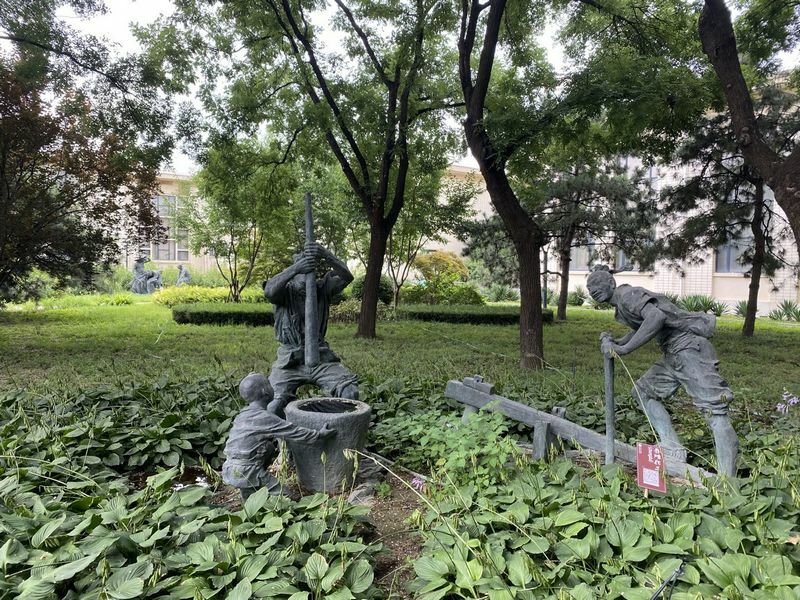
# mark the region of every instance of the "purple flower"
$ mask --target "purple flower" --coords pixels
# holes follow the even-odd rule
[[[776,410],[781,413],[783,414],[787,414],[789,409],[789,404],[780,403],[776,405]]]
[[[411,484],[411,486],[415,488],[416,490],[420,491],[424,488],[425,484],[425,481],[421,478],[417,476],[416,476],[412,479]]]

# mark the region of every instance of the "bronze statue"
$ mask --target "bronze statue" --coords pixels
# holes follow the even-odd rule
[[[632,394],[641,400],[643,409],[655,430],[666,453],[685,460],[685,452],[663,402],[672,396],[681,387],[692,397],[694,405],[700,410],[713,432],[719,473],[735,477],[739,442],[728,416],[728,407],[734,396],[728,385],[719,373],[717,356],[709,339],[714,335],[715,315],[684,311],[665,298],[640,287],[625,285],[617,287],[613,275],[606,266],[595,267],[586,284],[590,294],[596,302],[608,302],[615,307],[615,319],[633,330],[620,339],[613,339],[609,333],[601,335],[601,349],[604,354],[627,355],[655,338],[663,353],[663,358],[658,361],[636,382]]]
[[[326,438],[335,435],[336,431],[325,425],[319,431],[293,425],[274,413],[273,391],[267,378],[259,373],[250,373],[240,383],[239,390],[241,397],[249,404],[235,417],[224,451],[226,458],[222,468],[223,482],[239,489],[244,499],[262,487],[267,487],[270,494],[277,495],[281,493],[280,481],[268,471],[278,455],[277,440],[287,440],[310,444],[321,438]]]

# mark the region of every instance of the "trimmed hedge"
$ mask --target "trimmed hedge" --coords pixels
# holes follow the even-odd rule
[[[177,305],[199,303],[227,303],[229,296],[229,288],[213,288],[189,285],[191,286],[179,286],[164,288],[153,293],[151,297],[153,301],[171,308]],[[257,287],[249,287],[242,291],[241,298],[243,303],[261,303],[266,302],[263,291]]]
[[[176,323],[183,324],[247,325],[254,326],[270,326],[274,324],[274,316],[271,304],[262,303],[256,304],[235,304],[198,303],[177,305],[172,308],[173,319]]]
[[[485,324],[515,324],[519,322],[519,307],[513,306],[485,306],[463,305],[401,305],[398,309],[397,313],[400,318],[456,323]],[[550,324],[553,320],[553,311],[546,308],[543,312],[543,321]]]

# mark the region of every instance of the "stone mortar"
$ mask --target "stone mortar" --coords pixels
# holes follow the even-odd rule
[[[312,491],[340,492],[343,481],[348,488],[353,481],[354,471],[353,461],[344,457],[343,450],[347,449],[362,450],[365,445],[367,432],[371,417],[371,407],[364,402],[339,398],[322,398],[318,397],[292,402],[287,405],[285,412],[287,421],[302,427],[319,430],[326,424],[331,428],[336,430],[336,435],[325,440],[321,439],[312,444],[287,441],[287,445],[292,454],[299,481],[302,487]],[[325,464],[321,461],[324,452]]]

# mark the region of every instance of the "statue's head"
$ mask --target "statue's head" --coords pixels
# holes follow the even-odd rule
[[[616,286],[615,280],[609,268],[604,265],[596,265],[593,269],[587,280],[587,286],[590,296],[597,302],[608,302],[612,296]]]
[[[274,393],[273,389],[268,380],[263,374],[252,372],[242,379],[239,385],[239,392],[241,397],[248,403],[257,402],[265,407],[272,401]]]

